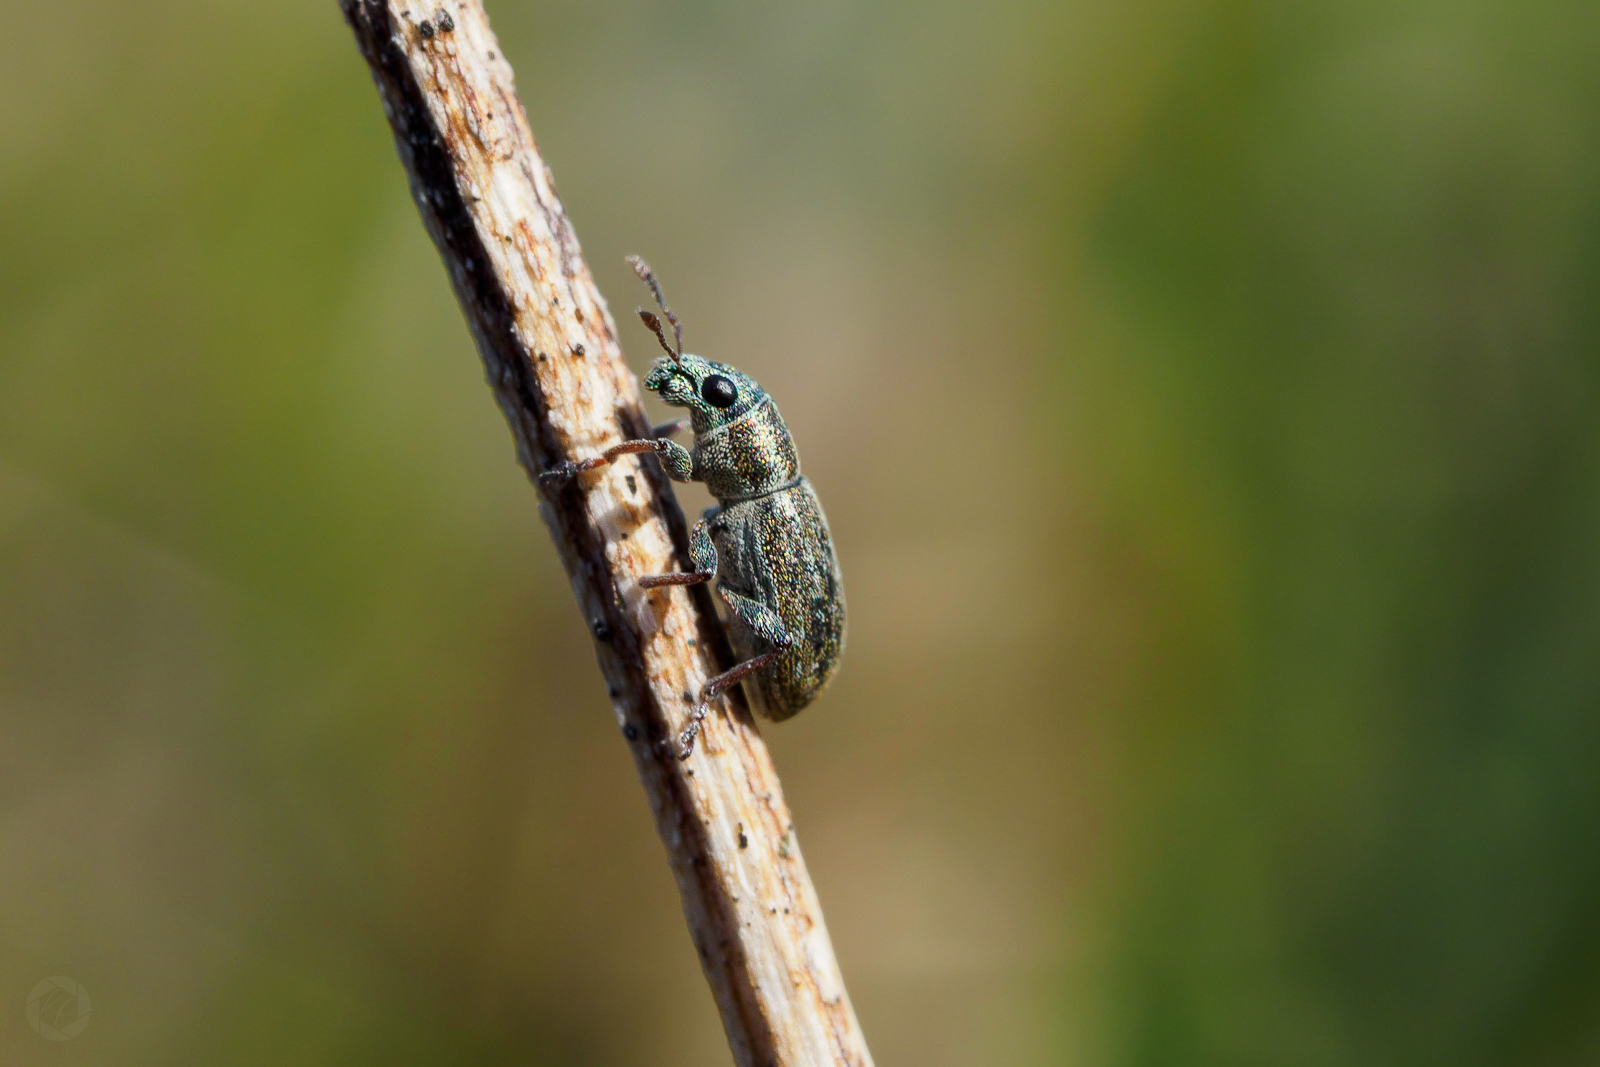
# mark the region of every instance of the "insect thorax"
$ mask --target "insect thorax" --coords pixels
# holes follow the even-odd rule
[[[711,494],[724,503],[754,497],[792,483],[800,474],[799,458],[787,428],[773,401],[768,397],[746,414],[732,422],[697,436],[694,448],[696,467]]]

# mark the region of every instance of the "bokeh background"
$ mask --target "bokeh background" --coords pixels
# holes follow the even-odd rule
[[[1573,0],[1044,0],[740,3],[733,0],[491,0],[490,9],[591,264],[617,311],[642,299],[623,254],[652,259],[698,350],[748,369],[779,398],[833,522],[853,611],[846,667],[824,700],[769,735],[869,1042],[888,1065],[1555,1065],[1600,1063],[1600,6]],[[395,158],[376,96],[332,0],[0,0],[0,794],[0,1063],[77,1065],[697,1065],[729,1062],[657,840],[565,582]],[[76,978],[92,997],[91,1025],[71,1042],[45,1043],[27,1024],[28,991],[52,974]],[[618,315],[637,368],[653,344]]]

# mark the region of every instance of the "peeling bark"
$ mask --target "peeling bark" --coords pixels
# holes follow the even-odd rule
[[[691,761],[680,764],[663,744],[684,726],[700,688],[728,658],[727,644],[705,587],[641,589],[638,576],[685,568],[688,558],[685,520],[656,461],[629,456],[542,498],[542,508],[589,630],[623,736],[631,749],[679,887],[690,931],[739,1067],[871,1067],[872,1063],[846,992],[770,757],[738,693],[712,710]],[[561,460],[589,457],[622,440],[650,436],[636,380],[624,361],[610,314],[588,271],[514,89],[513,77],[479,0],[339,0],[373,75],[420,213],[443,259],[486,369],[488,383],[510,426],[520,462],[531,478]]]

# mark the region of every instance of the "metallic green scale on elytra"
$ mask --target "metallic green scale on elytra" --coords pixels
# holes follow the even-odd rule
[[[714,543],[729,572],[744,574],[750,586],[745,595],[773,606],[784,626],[798,640],[780,658],[754,675],[764,714],[778,722],[807,707],[836,672],[845,641],[845,606],[842,584],[825,517],[810,483],[802,479],[798,485],[773,495],[724,507],[712,527]],[[732,641],[743,659],[759,654],[758,637],[736,613],[731,620]]]
[[[734,368],[682,352],[681,330],[647,265],[630,257],[635,270],[649,285],[674,331],[675,345],[668,343],[658,318],[647,310],[638,312],[667,354],[657,358],[642,384],[670,405],[687,408],[696,441],[690,450],[664,438],[626,442],[582,463],[563,463],[540,477],[548,485],[630,453],[655,451],[672,479],[702,481],[718,502],[696,523],[689,542],[694,571],[642,577],[641,586],[687,585],[710,581],[728,607],[730,637],[740,662],[705,685],[690,722],[680,737],[679,759],[688,759],[711,700],[732,686],[747,680],[756,709],[775,721],[789,718],[809,704],[836,672],[845,637],[845,606],[841,579],[826,519],[812,487],[802,475],[794,442],[775,404],[754,380]]]

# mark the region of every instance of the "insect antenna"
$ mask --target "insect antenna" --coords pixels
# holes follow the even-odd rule
[[[637,313],[644,324],[653,332],[664,351],[673,359],[674,363],[680,363],[679,355],[665,339],[660,319],[654,313],[642,308],[637,308]]]
[[[682,354],[682,331],[681,324],[665,301],[661,288],[651,268],[642,258],[636,255],[629,255],[627,261],[638,277],[648,285],[655,299],[674,331],[675,346],[668,346],[666,342],[658,320],[654,314],[640,310],[640,315],[645,324],[655,332],[660,343],[677,362]]]

